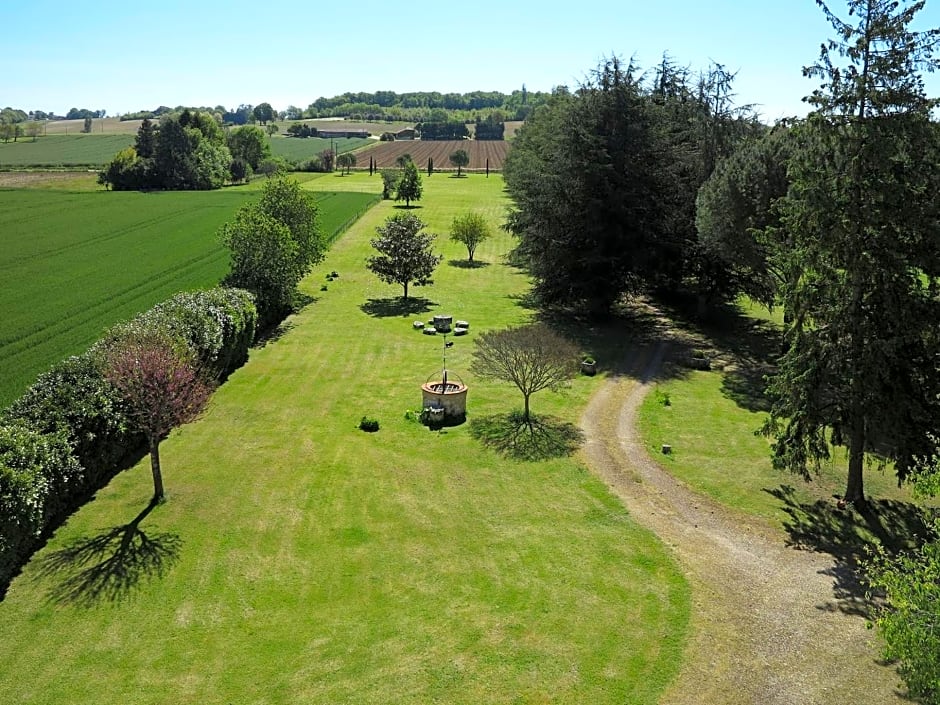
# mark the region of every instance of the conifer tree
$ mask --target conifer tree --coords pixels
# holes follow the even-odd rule
[[[935,103],[926,97],[920,71],[935,68],[932,56],[939,32],[914,33],[908,26],[925,3],[889,0],[848,0],[848,20],[843,20],[818,0],[838,38],[823,45],[818,63],[803,70],[807,76],[821,78],[822,84],[807,100],[816,108],[797,131],[798,147],[790,165],[791,188],[781,204],[783,238],[792,243],[791,263],[797,275],[786,285],[785,304],[793,319],[786,331],[788,349],[770,386],[775,406],[764,430],[775,435],[774,464],[807,474],[808,466],[830,457],[831,446],[843,446],[849,454],[845,501],[864,504],[863,470],[866,457],[893,462],[902,479],[917,456],[929,454],[928,432],[936,429],[940,383],[937,364],[940,333],[940,203],[935,196],[940,188],[940,138],[929,114]]]

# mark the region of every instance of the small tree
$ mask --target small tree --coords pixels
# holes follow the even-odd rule
[[[367,267],[385,282],[403,285],[403,299],[407,300],[409,284],[422,285],[430,283],[432,273],[444,257],[431,253],[431,246],[436,236],[432,234],[420,232],[426,226],[420,219],[411,214],[399,213],[387,219],[384,225],[377,228],[379,237],[371,240],[371,245],[381,254],[367,259]]]
[[[867,578],[872,589],[883,591],[886,602],[876,608],[875,621],[886,643],[885,657],[899,663],[898,671],[912,692],[926,703],[940,703],[940,631],[936,628],[940,620],[940,545],[940,515],[934,509],[932,515],[925,512],[925,522],[930,532],[929,539],[919,547],[893,556],[881,543],[867,566]],[[914,474],[914,495],[920,498],[936,497],[940,492],[940,458],[936,454],[924,461]]]
[[[335,154],[332,149],[328,148],[321,151],[318,155],[326,172],[331,172],[334,170],[335,158]]]
[[[336,159],[338,165],[344,174],[349,174],[351,167],[355,166],[357,161],[355,155],[350,152],[345,152],[338,155]]]
[[[30,121],[25,124],[25,134],[30,137],[32,137],[32,141],[35,142],[38,136],[42,131],[43,128],[41,123],[37,121]]]
[[[395,162],[399,169],[404,170],[407,165],[413,161],[412,157],[409,153],[405,153],[396,158]]]
[[[479,244],[491,236],[490,228],[485,218],[478,213],[470,212],[462,216],[455,217],[452,224],[450,237],[452,241],[464,244],[467,248],[469,261],[473,263],[475,250]]]
[[[240,207],[233,221],[223,225],[219,232],[219,238],[231,251],[231,270],[224,280],[227,285],[246,289],[255,295],[262,326],[271,325],[290,310],[298,283],[314,264],[323,259],[324,247],[318,228],[318,210],[309,193],[302,191],[297,182],[282,175],[274,175],[264,185],[260,201]]]
[[[266,127],[266,131],[269,136],[273,135],[279,132],[279,127],[273,123],[269,123]]]
[[[421,178],[416,165],[410,160],[405,166],[397,187],[396,200],[405,200],[406,207],[410,207],[411,201],[417,201],[421,199],[422,193],[422,185]]]
[[[524,397],[523,421],[531,423],[529,400],[532,394],[544,389],[556,391],[564,386],[578,371],[578,350],[575,345],[543,324],[534,324],[526,326],[483,332],[477,339],[470,370],[480,377],[510,382],[516,385]]]
[[[383,169],[380,173],[383,183],[382,198],[386,200],[392,198],[393,192],[397,191],[398,184],[401,176],[399,172],[392,169]]]
[[[91,117],[85,117],[83,123],[82,133],[91,133],[92,129],[92,122],[93,122]]]
[[[460,177],[462,167],[467,166],[470,160],[469,154],[464,149],[459,149],[452,153],[449,158],[451,163],[458,168],[457,176]]]
[[[191,352],[160,337],[127,338],[118,344],[108,354],[105,376],[118,391],[127,405],[127,415],[148,440],[154,488],[153,501],[161,501],[165,495],[158,446],[177,427],[195,420],[204,410],[213,389],[199,372]]]
[[[264,125],[275,118],[275,112],[269,103],[261,103],[253,109],[252,114],[255,120]]]

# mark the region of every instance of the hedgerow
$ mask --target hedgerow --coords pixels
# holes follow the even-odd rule
[[[132,428],[124,400],[103,374],[108,351],[129,338],[158,336],[188,348],[199,362],[203,372],[222,380],[246,361],[255,332],[258,317],[252,294],[244,290],[218,287],[212,290],[181,293],[112,328],[86,353],[66,359],[38,377],[35,383],[0,415],[0,596],[16,570],[38,545],[40,537],[80,505],[144,448],[143,437]]]

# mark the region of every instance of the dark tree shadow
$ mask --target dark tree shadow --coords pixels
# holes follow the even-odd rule
[[[767,393],[767,383],[766,378],[774,372],[775,366],[751,360],[744,362],[736,362],[732,368],[725,371],[722,380],[721,390],[723,395],[736,403],[740,407],[751,411],[770,412],[772,403]]]
[[[475,269],[484,268],[490,266],[489,262],[476,260],[460,259],[451,259],[447,261],[449,266],[464,269]]]
[[[102,601],[117,602],[127,597],[143,582],[154,577],[162,577],[178,559],[182,541],[178,535],[171,533],[156,533],[149,535],[139,527],[156,505],[152,502],[128,524],[110,528],[90,537],[77,539],[66,546],[39,559],[39,576],[60,580],[49,592],[49,599],[57,603],[90,607]]]
[[[420,209],[423,207],[414,203],[410,205],[396,205],[392,208],[403,210],[409,210]]]
[[[869,588],[861,573],[860,567],[876,541],[892,554],[918,546],[930,536],[922,509],[916,504],[896,500],[880,499],[869,499],[859,507],[848,505],[842,508],[835,499],[800,502],[792,486],[782,485],[777,488],[763,490],[779,500],[788,518],[784,523],[789,545],[802,550],[809,550],[830,555],[834,560],[833,566],[822,572],[833,578],[833,601],[818,606],[820,610],[835,611],[871,618],[871,612],[879,596],[868,597]]]
[[[707,347],[715,347],[719,352],[723,370],[722,393],[741,407],[751,411],[769,411],[771,402],[767,394],[765,377],[773,373],[783,347],[783,332],[776,323],[746,315],[736,303],[714,304],[705,316],[700,315],[693,297],[674,295],[657,298],[657,304],[675,324],[699,339]]]
[[[583,433],[576,425],[548,416],[536,417],[532,414],[527,421],[521,412],[512,412],[507,415],[496,415],[473,419],[470,424],[471,435],[488,447],[507,457],[519,460],[536,461],[567,456],[575,452],[583,441]]]
[[[380,318],[400,316],[405,317],[428,312],[438,304],[422,297],[410,297],[406,299],[399,297],[391,298],[371,298],[359,307],[363,312],[371,316]]]
[[[599,318],[579,309],[556,307],[539,309],[533,312],[534,319],[545,324],[580,347],[582,354],[597,361],[598,372],[611,376],[625,376],[635,378],[643,374],[655,350],[663,345],[671,358],[675,350],[683,348],[684,343],[671,332],[667,321],[656,308],[643,300],[638,298],[617,306],[607,316]],[[655,374],[656,379],[663,380],[684,374],[682,368],[666,363]],[[517,297],[517,304],[526,308],[537,304],[523,297]]]
[[[254,342],[253,347],[261,349],[270,344],[275,343],[282,338],[296,326],[292,321],[283,320],[279,323],[269,327],[261,331]]]

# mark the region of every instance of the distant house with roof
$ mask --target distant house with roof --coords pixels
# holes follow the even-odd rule
[[[371,135],[367,130],[363,129],[349,130],[341,130],[319,129],[317,136],[321,138],[337,138],[367,138]]]

